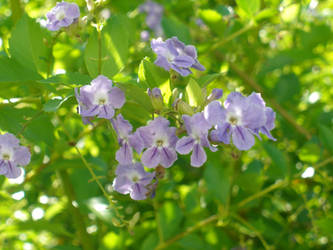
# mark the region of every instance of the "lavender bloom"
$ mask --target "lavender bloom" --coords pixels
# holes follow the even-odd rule
[[[116,153],[116,159],[120,164],[124,164],[127,165],[132,164],[133,156],[133,148],[140,154],[144,147],[143,141],[140,136],[138,132],[134,133],[131,133],[133,128],[131,124],[126,120],[125,120],[121,114],[119,114],[116,119],[111,119],[111,122],[118,136],[118,140],[120,147],[118,151]]]
[[[158,111],[162,110],[164,105],[163,104],[163,99],[162,94],[160,89],[155,87],[152,90],[148,88],[147,92],[151,100],[152,104],[152,105],[156,111]]]
[[[175,150],[175,146],[178,139],[176,135],[176,127],[169,127],[169,121],[162,117],[158,117],[152,121],[146,126],[138,129],[143,140],[146,148],[147,148],[142,155],[141,160],[144,165],[150,168],[154,168],[160,165],[166,168],[170,167],[177,160],[177,155]]]
[[[99,118],[111,119],[114,115],[114,109],[118,109],[122,107],[125,102],[125,98],[124,93],[120,89],[116,87],[112,87],[112,81],[106,77],[102,75],[100,75],[92,81],[90,85],[86,85],[80,88],[80,94],[76,88],[75,90],[76,98],[79,104],[78,110],[80,115],[84,118],[88,118],[96,116]]]
[[[168,39],[164,42],[161,38],[155,39],[152,40],[151,45],[152,50],[157,54],[157,58],[154,63],[168,71],[172,68],[174,70],[183,76],[187,76],[193,72],[189,69],[191,67],[202,71],[205,70],[204,66],[199,63],[197,59],[197,52],[195,47],[191,45],[185,46],[181,41],[180,42],[176,36],[172,38]]]
[[[22,170],[17,166],[24,166],[29,164],[31,155],[27,147],[21,146],[19,145],[19,141],[13,134],[7,133],[0,136],[0,175],[3,175],[9,178],[16,178],[20,176]]]
[[[147,30],[143,30],[140,34],[141,41],[145,42],[149,41],[150,35],[148,31]]]
[[[139,10],[140,12],[144,12],[147,14],[146,18],[146,22],[147,26],[155,32],[156,36],[161,36],[163,32],[162,33],[161,21],[163,14],[164,9],[163,8],[161,5],[155,2],[148,0],[143,4],[139,6]]]
[[[46,27],[51,31],[56,31],[60,29],[62,27],[67,27],[77,20],[78,19],[80,15],[80,11],[78,6],[74,3],[70,3],[66,2],[62,1],[64,2],[58,2],[54,8],[49,12],[46,14],[47,20],[47,22]]]
[[[207,101],[209,102],[220,99],[221,98],[223,94],[223,90],[218,88],[214,88],[209,96],[208,95]]]
[[[212,125],[216,125],[216,130],[211,131],[211,139],[214,141],[222,142],[226,144],[230,144],[230,138],[232,138],[233,144],[240,150],[249,150],[254,144],[254,134],[258,135],[259,131],[269,132],[274,126],[274,113],[269,107],[267,110],[267,115],[264,101],[259,94],[253,93],[249,96],[245,97],[241,94],[237,92],[231,92],[224,103],[224,108],[218,101],[214,101],[207,105],[205,109],[205,114],[206,118]]]
[[[150,191],[146,188],[152,181],[154,177],[154,174],[145,171],[141,163],[134,163],[136,164],[124,165],[119,165],[116,170],[116,177],[113,182],[113,188],[118,192],[122,194],[130,194],[130,197],[134,200],[143,200],[147,198],[147,193]]]
[[[209,147],[211,151],[215,152],[217,149],[211,146],[208,140],[208,130],[212,127],[206,120],[203,113],[197,113],[192,116],[184,115],[182,116],[185,124],[186,129],[188,136],[183,137],[177,142],[176,147],[177,152],[184,155],[190,153],[192,150],[191,161],[191,165],[194,167],[199,167],[203,165],[207,160],[207,156],[203,147]]]

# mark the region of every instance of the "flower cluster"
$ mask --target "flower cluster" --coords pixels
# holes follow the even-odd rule
[[[157,54],[157,58],[155,64],[163,68],[168,71],[171,69],[177,72],[183,76],[187,76],[193,72],[189,68],[194,68],[201,71],[205,70],[204,66],[200,64],[197,58],[197,52],[195,47],[191,45],[186,45],[180,41],[177,37],[173,37],[168,39],[164,42],[161,38],[155,39],[152,40],[151,45],[152,50]]]
[[[161,36],[163,33],[161,25],[161,20],[163,15],[164,9],[161,5],[153,1],[148,0],[143,4],[139,6],[139,11],[147,14],[146,17],[146,23],[149,28],[154,32],[156,36]],[[141,34],[141,36],[142,40],[147,41],[149,38],[149,32],[144,30]]]
[[[47,20],[47,22],[46,27],[51,31],[56,31],[62,28],[63,27],[67,27],[71,25],[73,23],[77,21],[80,16],[80,11],[78,5],[74,3],[70,3],[66,2],[62,1],[64,2],[58,2],[54,8],[49,12],[46,14]]]
[[[18,166],[25,166],[29,164],[31,155],[27,147],[21,146],[19,145],[19,141],[13,134],[7,133],[0,136],[0,175],[4,175],[8,178],[16,178],[20,176],[22,170]]]
[[[215,153],[218,149],[217,145],[233,143],[240,150],[249,150],[254,144],[256,135],[261,140],[259,133],[265,134],[269,138],[275,141],[270,132],[274,127],[275,113],[271,108],[267,107],[260,94],[254,93],[246,97],[237,92],[230,93],[223,104],[218,100],[222,98],[223,93],[222,89],[213,89],[210,95],[206,97],[204,101],[205,107],[192,107],[180,98],[176,98],[173,108],[177,114],[173,121],[178,126],[171,126],[168,114],[163,112],[167,109],[163,101],[162,93],[159,88],[148,89],[148,94],[156,114],[161,115],[154,118],[145,125],[134,130],[132,125],[120,114],[114,117],[115,109],[120,109],[125,103],[124,93],[118,88],[112,86],[112,81],[101,74],[89,84],[75,90],[77,100],[79,104],[78,111],[85,122],[90,122],[95,117],[109,119],[117,134],[119,146],[115,157],[119,164],[116,171],[116,177],[113,182],[113,189],[122,194],[130,194],[131,199],[140,200],[145,199],[154,194],[160,177],[159,173],[162,168],[170,168],[178,158],[177,153],[183,155],[191,154],[190,166],[201,167],[207,160],[206,147]],[[152,48],[157,54],[156,64],[168,70],[172,69],[183,76],[190,74],[190,67],[204,70],[203,66],[198,62],[195,46],[186,46],[175,37],[164,42],[160,39],[152,40]],[[176,135],[185,134],[180,138]]]

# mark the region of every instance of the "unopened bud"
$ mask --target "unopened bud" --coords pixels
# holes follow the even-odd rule
[[[87,7],[88,11],[92,11],[94,8],[94,1],[92,0],[86,0]]]
[[[221,98],[223,94],[223,90],[218,88],[214,88],[209,96],[207,100],[209,102],[213,102],[211,101],[217,100]]]
[[[155,111],[160,111],[162,110],[164,106],[163,103],[163,99],[161,91],[159,88],[153,88],[152,90],[148,88],[148,91],[147,91],[152,103],[152,105]]]
[[[181,99],[177,99],[173,105],[176,111],[178,111],[180,114],[184,114],[192,116],[194,113],[194,111],[192,107]]]

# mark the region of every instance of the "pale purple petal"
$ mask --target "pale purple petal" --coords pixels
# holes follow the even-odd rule
[[[222,107],[220,102],[215,100],[216,101],[213,101],[206,106],[204,110],[204,114],[206,119],[211,125],[212,126],[220,124],[224,122],[226,118],[226,112],[224,108]]]
[[[8,178],[16,178],[20,176],[22,171],[22,169],[18,167],[15,166],[9,162],[8,161],[7,169],[7,173],[4,175]]]
[[[191,67],[195,62],[190,56],[184,55],[180,55],[176,57],[173,61],[173,63],[179,67],[186,68]]]
[[[125,96],[122,90],[116,87],[114,87],[110,90],[109,95],[110,99],[110,103],[113,107],[118,109],[122,107],[124,105],[125,101]]]
[[[222,142],[225,144],[230,144],[231,131],[231,127],[229,123],[224,123],[220,126],[218,126],[216,130],[212,130],[210,136],[211,136],[211,140],[218,142]]]
[[[137,183],[136,183],[134,184],[133,184],[131,188],[132,188],[131,192],[130,193],[130,197],[134,200],[143,200],[147,198],[146,195],[146,194],[148,191],[144,186]]]
[[[142,137],[141,137],[139,132],[137,130],[134,134],[130,135],[128,139],[129,141],[129,145],[134,148],[137,153],[140,154],[141,154],[141,153],[144,148],[144,143]]]
[[[160,155],[159,151],[157,147],[152,147],[148,149],[142,154],[141,161],[144,165],[150,168],[154,168],[158,166],[160,162]]]
[[[133,155],[132,149],[129,145],[128,143],[124,143],[119,149],[116,153],[116,160],[121,164],[130,164],[132,163]]]
[[[13,161],[17,164],[21,166],[25,166],[29,164],[31,156],[31,155],[27,147],[22,146],[18,146],[20,147],[15,148]]]
[[[125,176],[118,176],[114,179],[113,184],[113,189],[122,194],[128,194],[130,191],[131,185],[132,187],[132,182]]]
[[[104,106],[99,106],[98,110],[99,110],[98,114],[98,118],[100,118],[111,119],[114,115],[115,112],[113,108],[109,105],[102,105]],[[89,116],[91,116],[90,114]]]
[[[206,161],[207,160],[207,156],[203,148],[200,144],[195,144],[193,148],[193,151],[191,157],[191,166],[195,167],[199,167],[203,165]]]
[[[161,147],[163,148],[159,148],[160,162],[161,165],[166,168],[171,167],[173,163],[177,160],[177,156],[176,152],[173,148]]]
[[[254,141],[254,137],[248,129],[240,126],[236,126],[232,128],[232,136],[233,144],[240,150],[247,150],[251,148],[254,144],[255,140]]]
[[[191,137],[189,136],[185,136],[178,140],[176,144],[176,151],[181,154],[187,154],[191,152],[194,146],[194,144],[195,140]]]

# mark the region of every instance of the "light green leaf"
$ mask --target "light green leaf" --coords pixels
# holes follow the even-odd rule
[[[49,100],[48,102],[44,104],[43,109],[46,112],[55,112],[60,108],[62,104],[68,100],[69,98],[73,96],[74,95],[68,95],[67,97],[63,98],[58,98]]]
[[[159,216],[162,229],[162,234],[163,232],[164,239],[167,239],[174,235],[179,230],[179,226],[181,222],[183,216],[182,211],[174,202],[166,201],[163,205],[158,211]]]
[[[205,169],[204,176],[207,187],[210,193],[211,194],[223,204],[227,204],[226,203],[228,199],[230,187],[230,180],[229,173],[227,168],[222,166],[210,164],[207,164],[206,168]]]
[[[326,149],[333,153],[333,131],[326,126],[324,125],[319,125],[320,138]]]
[[[251,17],[255,16],[255,15],[260,9],[260,0],[236,0],[236,2],[239,8],[249,16]]]
[[[121,71],[125,66],[127,62],[128,57],[129,37],[129,32],[128,28],[129,20],[126,16],[114,15],[108,21],[108,22],[101,32],[101,42],[99,43],[97,31],[93,32],[90,37],[87,45],[85,49],[84,58],[88,71],[91,77],[95,78],[99,75],[98,68],[101,62],[101,71],[100,73],[106,76],[111,77],[115,75]],[[101,55],[99,58],[99,49],[101,45]]]
[[[197,107],[203,104],[205,96],[204,98],[204,96],[202,90],[196,81],[192,78],[191,78],[188,83],[186,87],[186,94],[190,105],[194,107]]]
[[[268,174],[271,178],[276,179],[285,177],[287,174],[288,168],[288,164],[287,159],[283,152],[278,149],[277,147],[272,144],[268,142],[263,142],[263,146],[265,150],[271,159],[272,161],[271,167],[270,165],[268,169]]]
[[[174,36],[178,37],[178,39],[186,44],[190,44],[191,42],[191,37],[189,28],[184,24],[177,19],[176,17],[172,17],[168,18],[164,17],[162,20],[162,25],[165,35],[169,38]]]
[[[70,85],[68,86],[83,85],[88,84],[90,83],[92,79],[90,76],[86,75],[76,72],[68,72],[65,74],[61,74],[53,76],[49,78],[38,81],[40,83],[49,84]]]
[[[39,24],[32,19],[26,15],[23,15],[21,19],[17,23],[12,32],[11,38],[9,41],[9,50],[12,57],[18,61],[23,65],[33,71],[37,71],[40,73],[46,73],[49,67],[48,63],[49,55],[49,51],[45,44],[43,40],[46,38],[46,31],[43,30]]]
[[[150,88],[159,87],[159,86],[164,84],[169,78],[169,73],[162,68],[157,66],[153,63],[152,63],[146,58],[144,58],[141,62],[139,66],[138,74],[140,82],[141,83]]]
[[[203,88],[203,87],[207,87],[208,85],[222,75],[219,73],[213,73],[215,74],[210,74],[202,76],[198,79],[197,80],[197,84],[198,82],[199,86]]]

